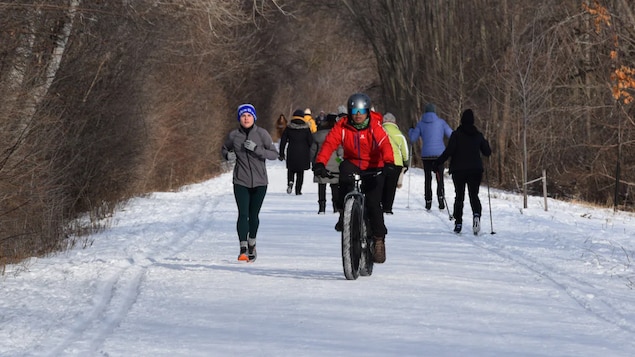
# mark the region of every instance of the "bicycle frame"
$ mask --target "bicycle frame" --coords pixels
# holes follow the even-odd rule
[[[358,197],[360,198],[362,203],[365,203],[365,197],[363,193],[361,191],[361,174],[357,173],[354,173],[350,176],[352,176],[354,184],[352,190],[346,194],[344,201],[345,202],[351,197]]]
[[[355,280],[359,275],[368,276],[372,275],[373,263],[373,240],[369,237],[368,218],[366,213],[365,200],[365,196],[361,190],[362,174],[353,172],[352,177],[354,185],[351,191],[347,193],[344,199],[344,211],[342,237],[342,248],[343,268],[345,277],[349,280]],[[378,173],[371,173],[375,175]]]

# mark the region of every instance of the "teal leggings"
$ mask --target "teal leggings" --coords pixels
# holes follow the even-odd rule
[[[267,186],[261,186],[250,188],[239,185],[234,185],[234,194],[238,209],[237,232],[240,241],[247,241],[248,237],[255,239],[259,225],[259,218],[258,216],[266,194]]]

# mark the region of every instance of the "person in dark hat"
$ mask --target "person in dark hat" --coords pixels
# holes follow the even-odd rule
[[[318,214],[325,214],[326,208],[326,188],[329,184],[331,191],[331,199],[334,211],[337,212],[336,203],[339,198],[339,164],[342,160],[343,152],[341,145],[337,150],[332,153],[326,165],[326,169],[332,174],[328,177],[321,177],[314,174],[313,182],[318,183],[318,206],[319,204]],[[315,165],[315,159],[323,144],[327,135],[337,122],[337,114],[328,114],[319,124],[317,132],[313,134],[314,138],[314,142],[311,148],[311,156],[313,165]]]
[[[256,125],[257,116],[254,106],[250,104],[243,104],[238,107],[237,118],[240,126],[229,133],[222,147],[221,153],[224,159],[230,162],[234,162],[233,177],[234,194],[238,209],[237,231],[239,240],[240,250],[237,260],[244,261],[256,261],[256,238],[259,225],[258,215],[266,194],[268,183],[267,171],[265,164],[266,160],[274,160],[279,156],[268,131]]]
[[[480,220],[482,208],[478,195],[484,169],[482,161],[481,154],[488,157],[492,153],[489,143],[474,125],[475,121],[472,109],[466,109],[461,116],[460,126],[451,134],[447,147],[434,163],[433,170],[438,172],[446,160],[450,157],[449,172],[452,176],[456,195],[454,204],[455,232],[460,234],[462,227],[462,220],[466,185],[468,190],[469,199],[473,214],[473,233],[477,235],[480,230]]]
[[[326,119],[326,113],[324,110],[320,110],[319,114],[314,119],[314,120],[316,124],[317,130],[319,130],[321,122]]]
[[[424,188],[425,208],[430,211],[432,204],[432,165],[445,148],[444,138],[449,138],[452,133],[452,129],[449,126],[446,121],[438,117],[436,113],[436,108],[434,104],[428,103],[425,107],[425,111],[417,125],[409,130],[409,136],[411,143],[415,144],[420,137],[422,141],[421,154],[424,172]],[[443,167],[440,167],[439,171],[441,175],[436,175],[437,188],[436,191],[440,210],[445,208],[444,197]]]
[[[302,191],[304,175],[304,171],[310,169],[311,158],[310,153],[310,149],[313,142],[313,136],[308,123],[304,121],[304,113],[300,108],[294,112],[290,122],[287,127],[283,132],[279,145],[280,149],[280,160],[286,160],[287,172],[287,193],[291,194],[295,183],[295,195],[301,195]]]

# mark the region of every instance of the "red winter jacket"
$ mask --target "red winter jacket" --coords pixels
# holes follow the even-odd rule
[[[358,130],[350,124],[347,117],[341,119],[328,134],[316,158],[316,162],[326,165],[332,153],[342,144],[343,149],[343,159],[349,161],[363,170],[370,168],[382,168],[386,162],[394,164],[394,158],[392,148],[387,134],[382,126],[381,114],[371,111],[369,125],[364,129]]]

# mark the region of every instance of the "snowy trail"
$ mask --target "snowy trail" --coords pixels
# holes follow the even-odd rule
[[[468,231],[455,235],[462,240],[511,262],[517,266],[523,268],[536,275],[536,279],[544,280],[553,284],[556,289],[560,290],[566,294],[583,309],[595,317],[623,330],[628,333],[635,334],[635,320],[630,316],[622,314],[619,308],[607,301],[603,296],[606,292],[599,289],[590,282],[584,281],[572,274],[568,274],[559,269],[548,262],[543,262],[540,256],[534,256],[521,249],[512,249],[502,244],[496,237],[487,235],[486,226],[487,222],[483,221],[482,230],[478,236],[473,236],[468,225]],[[438,218],[448,230],[452,229],[453,223],[449,220],[446,209],[437,212],[433,209],[428,212]],[[421,198],[417,198],[417,205],[423,206],[425,201]],[[557,239],[561,241],[567,241],[561,238],[550,234],[550,239]],[[581,250],[576,246],[569,245],[566,249],[575,250]],[[582,233],[586,231],[582,228],[570,234]],[[483,202],[483,214],[487,209],[487,202]],[[466,217],[470,216],[469,208],[466,208]],[[626,253],[631,256],[635,256],[632,251]],[[495,231],[490,227],[490,232]],[[584,251],[579,254],[583,255]]]
[[[521,210],[518,196],[496,191],[492,197],[495,235],[491,235],[486,189],[482,190],[483,216],[481,235],[454,234],[446,210],[425,211],[421,192],[423,172],[414,168],[397,194],[393,216],[387,216],[387,263],[375,266],[373,276],[347,282],[342,273],[339,234],[333,230],[336,214],[317,215],[317,188],[307,171],[302,197],[285,194],[286,170],[281,162],[269,162],[270,187],[260,217],[258,260],[252,264],[237,263],[236,214],[230,174],[171,193],[157,193],[133,200],[114,216],[112,228],[93,236],[91,246],[12,268],[22,272],[4,276],[0,293],[0,336],[0,356],[221,356],[247,354],[258,356],[390,355],[413,356],[598,356],[631,356],[635,348],[635,299],[630,280],[635,274],[629,263],[635,250],[633,216],[550,201],[550,212],[543,212],[539,199],[532,197],[529,209]],[[448,204],[453,205],[452,180],[445,178]],[[464,217],[472,215],[467,204]]]
[[[542,261],[540,256],[534,256],[521,249],[511,249],[492,236],[488,236],[484,228],[478,236],[473,236],[469,230],[456,236],[462,240],[511,262],[515,265],[523,268],[536,275],[536,279],[544,280],[553,284],[555,288],[565,293],[582,308],[599,319],[622,329],[629,333],[635,334],[635,321],[629,321],[628,316],[623,315],[620,310],[605,300],[602,296],[605,292],[601,291],[591,283],[580,279],[574,275],[565,273],[547,262]],[[444,210],[439,214],[434,214],[442,221],[449,221],[447,215],[443,215]],[[566,249],[579,250],[576,246],[570,246]],[[452,229],[452,223],[447,223],[448,229]],[[551,235],[550,239],[556,238]]]
[[[179,215],[175,217],[168,217],[160,211],[164,205],[173,206],[179,202],[171,199],[172,195],[164,195],[159,193],[154,195],[152,205],[131,206],[132,210],[143,211],[145,215],[153,219],[157,217],[170,218],[164,222],[152,222],[148,224],[140,222],[133,222],[136,228],[122,234],[122,240],[133,242],[136,237],[157,237],[155,244],[142,248],[135,245],[124,247],[127,253],[124,260],[115,265],[118,269],[106,273],[103,282],[96,287],[92,311],[79,319],[66,338],[49,352],[48,356],[84,356],[95,355],[104,342],[122,322],[141,293],[142,284],[148,271],[160,260],[183,251],[196,240],[200,238],[209,223],[200,221],[209,216],[210,204],[218,205],[219,201],[197,201],[197,205],[192,206],[190,201],[178,209]]]

